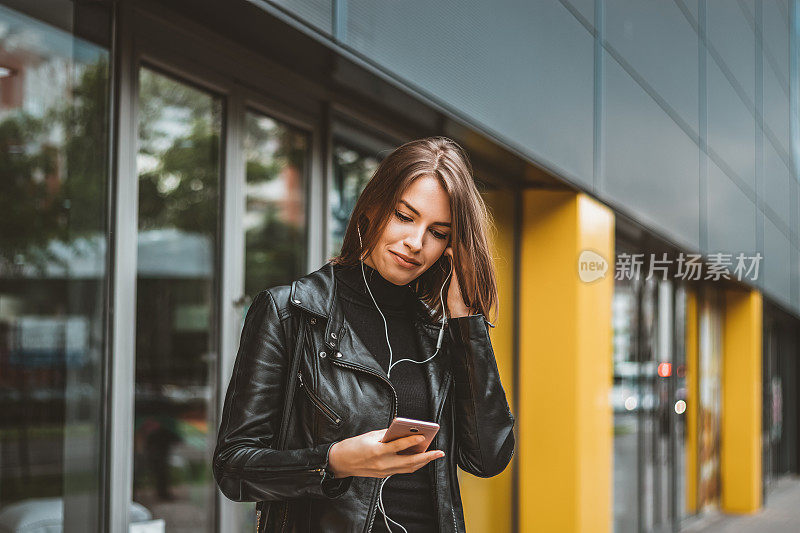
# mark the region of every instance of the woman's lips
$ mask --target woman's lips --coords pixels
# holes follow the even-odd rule
[[[412,263],[409,262],[402,258],[398,255],[393,252],[390,251],[390,253],[394,258],[396,263],[401,266],[408,269],[416,268],[419,265]]]

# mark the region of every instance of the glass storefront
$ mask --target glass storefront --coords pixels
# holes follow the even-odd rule
[[[611,395],[614,426],[613,479],[613,523],[615,531],[624,532],[666,531],[679,524],[686,514],[680,498],[684,495],[686,422],[685,415],[687,401],[685,347],[682,340],[685,324],[685,287],[670,280],[652,276],[647,280],[647,267],[645,263],[641,276],[619,277],[615,281],[613,305],[613,381]],[[618,242],[617,253],[635,253]]]
[[[355,202],[382,159],[398,142],[380,117],[362,121],[365,111],[300,88],[272,74],[280,71],[256,49],[238,65],[225,64],[240,45],[194,37],[155,8],[141,8],[128,3],[0,0],[0,307],[0,531],[47,515],[56,530],[90,532],[108,530],[109,516],[123,508],[130,523],[150,522],[157,532],[253,531],[254,503],[234,503],[221,498],[210,471],[220,409],[247,307],[259,291],[300,277],[338,253]],[[672,281],[619,279],[615,283],[613,319],[613,530],[651,532],[679,527],[686,517],[718,507],[722,325],[721,293]],[[783,473],[797,468],[797,344],[795,319],[764,321],[764,491]],[[109,51],[113,8],[122,10],[118,50]],[[122,296],[119,272],[129,272],[131,295]],[[135,231],[127,243],[113,233],[123,226]],[[122,419],[131,436],[127,441],[112,422]],[[689,295],[696,295],[697,315],[687,315]],[[694,327],[694,360],[684,341]],[[115,416],[118,404],[127,402],[126,417]],[[131,370],[121,383],[115,367]],[[636,246],[626,241],[617,250],[633,252]],[[132,330],[130,343],[125,337],[115,326]],[[118,250],[131,245],[130,262]],[[121,80],[112,91],[111,71]],[[691,409],[696,427],[688,428]]]
[[[721,402],[722,327],[723,321],[723,306],[722,293],[704,285],[698,292],[698,365],[697,430],[698,435],[697,450],[697,496],[696,509],[700,512],[718,508],[720,493],[720,432]]]
[[[99,519],[103,501],[102,458],[105,447],[103,425],[107,290],[107,255],[109,100],[109,49],[76,36],[73,30],[76,19],[72,1],[50,1],[35,5],[29,2],[10,2],[0,6],[0,212],[0,362],[0,529],[21,527],[42,519],[55,528],[86,532],[100,531]]]
[[[720,440],[723,292],[710,284],[690,284],[681,280],[647,278],[649,254],[644,254],[641,279],[615,279],[613,318],[614,344],[614,377],[611,400],[614,414],[614,530],[621,532],[668,531],[682,526],[690,517],[718,508],[720,492]],[[638,254],[634,248],[618,243],[618,253]]]
[[[768,500],[770,491],[781,477],[789,473],[797,471],[800,454],[797,424],[798,416],[798,397],[797,386],[800,379],[797,357],[798,349],[798,334],[792,319],[783,311],[771,305],[766,305],[764,310],[762,368],[762,463],[763,491],[764,501]]]
[[[614,290],[612,318],[613,322],[613,339],[614,369],[612,391],[613,427],[614,433],[613,473],[614,531],[624,532],[636,530],[637,510],[638,474],[637,438],[639,431],[637,409],[640,395],[638,389],[637,336],[637,322],[638,314],[637,287],[632,280],[616,280]]]
[[[263,289],[289,283],[307,272],[307,196],[312,145],[310,133],[256,111],[247,111],[245,115],[244,159],[246,164],[245,207],[243,218],[244,246],[244,291],[246,301],[242,301],[239,328],[243,327],[244,316],[253,297]],[[255,529],[255,503],[237,504],[240,531],[249,533]]]
[[[213,522],[215,488],[210,469],[210,453],[215,440],[214,411],[218,332],[215,308],[218,278],[217,252],[220,176],[220,147],[222,111],[221,99],[143,67],[139,73],[139,147],[137,161],[139,188],[136,348],[133,500],[149,509],[155,518],[163,518],[169,531],[190,532],[207,529]]]
[[[219,358],[219,265],[227,261],[221,254],[218,233],[222,220],[221,197],[225,99],[143,66],[139,72],[139,151],[137,162],[139,185],[136,369],[136,400],[133,499],[151,512],[154,519],[163,519],[167,531],[214,530],[216,489],[209,469],[216,438],[216,415],[214,406],[222,392],[215,388]],[[292,281],[307,271],[307,196],[312,145],[310,133],[250,108],[239,117],[243,126],[241,149],[236,153],[244,170],[243,188],[229,187],[229,191],[241,191],[244,210],[233,214],[241,231],[243,296],[234,303],[240,314],[239,331],[250,300],[263,289]],[[253,530],[254,504],[238,504],[240,531]]]

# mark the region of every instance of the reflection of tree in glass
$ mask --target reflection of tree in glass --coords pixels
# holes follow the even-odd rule
[[[247,184],[270,181],[278,176],[282,169],[288,166],[300,169],[305,167],[307,154],[308,140],[305,134],[267,117],[247,113],[245,123],[245,159],[247,163]]]
[[[304,199],[308,150],[308,135],[268,117],[247,113],[246,118],[245,146],[247,193],[247,214],[259,217],[256,222],[251,221],[246,225],[245,244],[245,293],[252,296],[264,288],[288,282],[301,274],[304,267],[305,247],[305,230]],[[263,185],[279,178],[284,179],[285,188],[276,199],[260,191]],[[286,179],[291,176],[299,176],[299,182]]]
[[[140,77],[139,158],[139,230],[171,227],[194,233],[215,234],[217,227],[221,108],[219,101],[202,92],[142,68]]]
[[[331,237],[332,243],[331,254],[338,254],[350,215],[359,196],[376,169],[379,162],[376,158],[359,152],[343,145],[337,145],[334,152],[334,167],[331,205],[333,224]]]
[[[264,223],[258,228],[247,232],[246,241],[245,292],[251,296],[257,294],[262,289],[289,282],[296,277],[302,268],[304,247],[299,244],[305,241],[304,228],[299,228],[284,223],[275,210],[268,209],[264,213]]]
[[[76,80],[71,89],[57,105],[35,116],[21,108],[10,111],[0,123],[0,210],[0,273],[11,275],[18,274],[21,267],[27,265],[42,269],[46,264],[58,260],[46,251],[46,247],[53,239],[68,244],[76,238],[93,235],[104,230],[107,189],[108,74],[107,61],[103,58],[90,65],[75,65],[72,72]]]

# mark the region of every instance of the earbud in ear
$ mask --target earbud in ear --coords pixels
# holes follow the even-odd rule
[[[357,230],[359,238],[360,247],[359,254],[359,260],[363,262],[363,243],[360,231],[360,229],[357,224]]]

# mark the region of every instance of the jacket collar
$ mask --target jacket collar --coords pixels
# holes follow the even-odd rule
[[[333,263],[329,261],[317,270],[306,275],[291,283],[290,301],[292,305],[324,319],[332,318],[336,319],[341,310],[337,311],[338,303],[336,297],[337,287],[333,267]],[[415,299],[417,307],[416,317],[423,325],[438,328],[440,324],[433,320],[432,314],[427,305],[419,299]]]
[[[341,359],[366,367],[385,376],[385,372],[373,357],[369,356],[366,349],[354,333],[346,327],[344,314],[337,297],[337,285],[333,268],[333,263],[329,261],[319,269],[291,282],[290,304],[309,313],[326,320],[324,339],[326,347],[331,354],[341,351]],[[440,327],[433,319],[427,305],[419,299],[414,299],[417,309],[415,315],[414,326],[419,335],[424,353],[432,354],[435,350]],[[433,360],[435,368],[439,366],[444,358],[438,356]],[[434,390],[438,389],[439,383],[435,383]],[[445,336],[449,325],[445,324]]]

